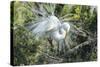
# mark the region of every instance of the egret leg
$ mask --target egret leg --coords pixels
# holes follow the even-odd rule
[[[62,49],[62,50],[65,55],[66,49],[66,44],[65,40],[63,40]]]
[[[58,44],[57,47],[58,45],[57,51],[58,57],[60,54],[60,44],[58,42]]]
[[[52,40],[53,39],[49,38],[48,39],[49,44],[50,42],[51,48],[50,50],[53,52],[53,47]]]
[[[62,41],[59,41],[57,46],[58,46],[57,50],[58,49],[57,53],[58,51],[58,55],[59,57],[62,51]]]
[[[60,53],[62,56],[65,52],[65,44],[63,40],[62,39],[60,46]]]

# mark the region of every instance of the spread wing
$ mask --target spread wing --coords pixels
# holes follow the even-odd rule
[[[37,23],[34,22],[34,21],[31,23],[27,25],[26,26],[27,29],[29,30],[35,35],[39,37],[41,37],[47,35],[47,33],[55,29],[57,29],[58,23],[57,25],[58,21],[57,23],[58,20],[52,19],[54,18],[49,16],[54,15],[55,8],[55,4],[47,4],[35,3],[33,8],[30,10],[32,11],[34,15],[37,15],[35,16],[39,18],[35,20],[39,20],[35,22]],[[28,4],[29,6],[29,3]],[[31,7],[32,7],[32,6],[31,5]],[[48,16],[50,17],[47,17]],[[57,19],[57,18],[56,17],[56,19]]]
[[[32,33],[38,37],[42,37],[48,35],[49,32],[50,34],[50,32],[55,30],[58,29],[59,25],[60,25],[59,21],[56,17],[52,16],[48,17],[43,20],[31,25],[31,23],[28,27],[28,29],[32,31]]]

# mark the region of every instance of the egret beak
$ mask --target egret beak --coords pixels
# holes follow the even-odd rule
[[[67,36],[67,32],[64,39],[64,41],[66,45],[68,50],[70,49],[70,48],[69,44],[66,44],[66,40],[65,40]]]

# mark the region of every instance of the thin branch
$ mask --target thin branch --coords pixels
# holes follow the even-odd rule
[[[46,53],[42,50],[39,49],[38,52],[40,53],[44,53],[42,54],[49,58],[55,60],[59,61],[59,62],[63,61],[63,59],[56,56],[57,57],[52,56],[47,53]]]
[[[91,44],[89,43],[93,43],[97,41],[96,37],[95,39],[92,39],[84,42],[73,48],[68,50],[67,53],[68,55],[68,53],[72,53],[78,49],[83,47],[84,46],[89,45],[93,45]],[[94,45],[96,44],[92,44]]]
[[[75,14],[67,14],[59,18],[62,20],[64,20],[65,17],[68,17],[73,15]]]
[[[63,59],[57,57],[51,56],[46,53],[44,53],[46,56],[52,59],[60,61],[63,61]]]

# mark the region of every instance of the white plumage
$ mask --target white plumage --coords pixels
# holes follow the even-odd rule
[[[64,45],[65,45],[69,48],[68,44],[65,44],[65,37],[66,39],[68,32],[69,34],[70,28],[70,27],[69,23],[65,22],[61,22],[54,14],[55,10],[55,5],[53,5],[49,4],[51,5],[47,7],[48,6],[44,5],[45,7],[43,8],[43,5],[39,7],[42,7],[42,11],[43,9],[42,13],[40,13],[41,11],[41,10],[37,12],[36,9],[31,9],[34,11],[32,12],[38,13],[42,15],[42,16],[44,17],[37,19],[40,20],[39,22],[35,23],[32,24],[27,27],[28,29],[32,31],[33,35],[35,35],[36,39],[43,38],[45,38],[46,37],[51,39],[55,41],[58,45],[57,45],[60,52],[63,48],[64,50]],[[46,14],[45,14],[44,13],[45,9],[48,11],[46,12],[45,13],[48,13]],[[50,11],[52,13],[48,14],[49,11]],[[49,8],[49,7],[53,9],[46,9],[48,8]],[[45,15],[43,15],[41,14],[44,14]],[[48,16],[45,16],[46,15]]]
[[[60,51],[66,48],[63,47],[67,46],[68,49],[69,47],[69,45],[65,43],[65,39],[70,30],[70,26],[68,22],[65,22],[61,23],[57,17],[53,15],[49,16],[40,22],[37,23],[33,25],[34,28],[34,26],[36,27],[31,30],[33,34],[34,36],[35,34],[36,39],[38,39],[40,38],[38,37],[43,38],[45,37],[50,38],[55,41],[58,45],[58,51]]]
[[[53,16],[50,16],[46,18],[37,24],[37,26],[33,29],[32,30],[33,34],[34,34],[38,37],[43,37],[49,35],[54,31],[58,29],[60,25],[60,22],[57,17]]]

